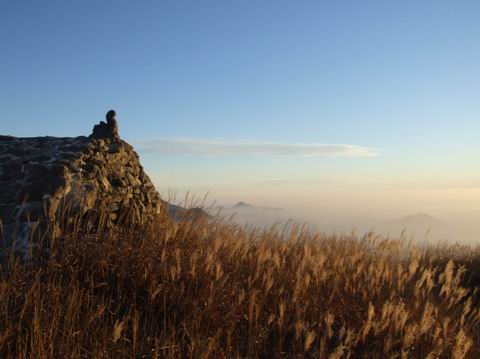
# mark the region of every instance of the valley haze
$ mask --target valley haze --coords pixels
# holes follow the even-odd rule
[[[334,235],[355,233],[360,236],[373,232],[383,238],[402,238],[420,244],[454,243],[470,245],[476,245],[480,243],[479,228],[476,218],[439,217],[438,218],[426,213],[419,213],[400,215],[395,216],[396,212],[375,215],[354,211],[338,213],[331,211],[328,207],[312,209],[289,207],[277,207],[261,206],[241,201],[235,204],[225,205],[209,204],[208,200],[203,200],[204,208],[212,215],[218,215],[227,220],[253,228],[260,228],[267,229],[273,226],[281,227],[292,224],[305,225],[328,235]],[[199,203],[198,198],[189,203]],[[190,202],[178,202],[185,205]],[[194,198],[194,193],[188,195]]]

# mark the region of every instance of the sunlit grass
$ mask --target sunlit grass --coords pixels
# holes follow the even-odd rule
[[[477,294],[479,250],[467,247],[442,246],[419,249],[402,240],[384,240],[371,233],[361,238],[353,235],[325,236],[304,227],[274,228],[268,231],[250,230],[216,219],[201,217],[174,222],[165,217],[147,227],[114,232],[103,228],[100,233],[84,234],[76,224],[64,225],[64,239],[55,242],[46,258],[23,263],[13,256],[8,257],[0,272],[0,357],[49,358],[84,357],[213,357],[289,357],[302,356],[339,358],[358,357],[477,358],[480,354],[480,314]]]

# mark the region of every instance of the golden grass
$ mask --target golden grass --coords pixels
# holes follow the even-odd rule
[[[480,313],[478,305],[476,267],[480,263],[478,250],[458,247],[417,248],[401,241],[383,240],[371,234],[359,239],[354,236],[329,237],[298,227],[283,230],[253,231],[217,219],[199,218],[175,223],[165,218],[147,228],[116,233],[105,231],[90,236],[70,227],[64,239],[53,244],[48,258],[27,264],[9,256],[0,271],[0,358],[47,358],[106,357],[112,358],[196,357],[287,357],[354,358],[362,356],[376,358],[475,358],[480,356]]]

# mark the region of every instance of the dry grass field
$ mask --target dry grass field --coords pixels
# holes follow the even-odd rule
[[[65,238],[52,244],[48,258],[32,258],[30,263],[22,263],[15,257],[8,257],[0,272],[0,358],[76,358],[80,357],[117,358],[231,358],[304,357],[335,358],[478,358],[480,354],[480,315],[477,283],[480,251],[474,248],[451,246],[416,248],[404,240],[384,240],[373,235],[329,237],[310,231],[307,227],[273,228],[268,231],[248,230],[218,219],[207,217],[174,222],[166,218],[145,228],[111,232],[104,230],[89,235],[83,234],[73,224],[64,228]]]

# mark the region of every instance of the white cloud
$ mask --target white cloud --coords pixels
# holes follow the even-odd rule
[[[253,140],[198,139],[191,138],[159,138],[147,140],[137,141],[135,144],[136,149],[145,153],[174,154],[212,156],[231,155],[276,156],[292,156],[315,157],[323,156],[338,157],[371,157],[376,156],[380,153],[377,149],[368,147],[345,144],[300,143],[284,143]]]

